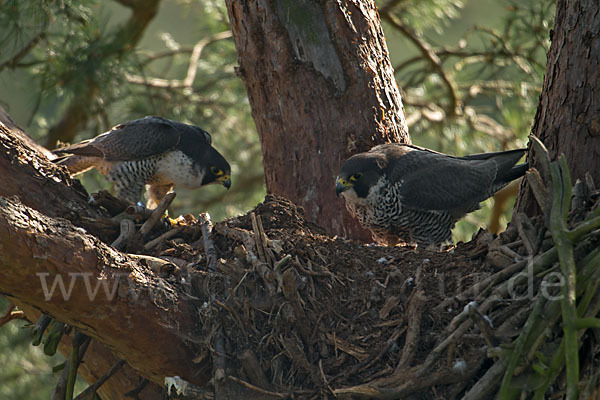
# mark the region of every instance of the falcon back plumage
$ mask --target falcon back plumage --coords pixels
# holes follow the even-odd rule
[[[528,168],[527,164],[515,165],[526,151],[522,149],[496,153],[478,154],[462,157],[454,157],[416,146],[401,144],[386,144],[375,147],[368,152],[355,155],[344,162],[337,179],[336,191],[345,198],[347,208],[363,225],[371,230],[378,241],[389,244],[400,242],[437,245],[451,240],[451,230],[457,220],[480,207],[480,202],[491,196],[511,181],[523,175]]]

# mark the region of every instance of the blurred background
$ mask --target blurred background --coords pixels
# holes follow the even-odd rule
[[[153,114],[197,125],[213,134],[213,144],[232,164],[232,188],[228,191],[216,186],[194,191],[178,190],[171,214],[209,212],[215,221],[245,213],[265,196],[260,145],[242,81],[236,76],[237,54],[230,34],[226,9],[223,0],[153,0],[146,3],[159,4],[156,16],[147,20],[132,18],[130,9],[123,6],[132,0],[74,0],[46,1],[0,0],[0,105],[38,142],[51,148],[60,142],[75,142],[98,135],[119,123]],[[513,149],[526,144],[540,94],[554,12],[554,0],[383,0],[377,1],[396,78],[403,97],[412,143],[455,155]],[[27,327],[20,321],[0,326],[0,358],[4,366],[0,371],[0,399],[46,399],[57,381],[51,367],[61,363],[60,357],[48,358],[30,344]],[[479,227],[487,227],[491,219],[493,199],[487,201],[484,208],[460,222],[454,232],[455,241],[468,240]],[[90,171],[80,178],[90,193],[109,186],[101,175]],[[497,222],[502,231],[513,208],[510,198]],[[75,123],[86,127],[72,129]],[[0,311],[7,305],[2,299]]]

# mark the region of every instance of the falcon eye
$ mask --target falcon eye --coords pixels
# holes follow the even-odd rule
[[[214,175],[219,176],[223,175],[224,171],[220,169],[215,167],[211,167],[211,171]]]
[[[351,175],[349,178],[350,181],[354,182],[358,180],[363,174],[361,173],[358,173]]]

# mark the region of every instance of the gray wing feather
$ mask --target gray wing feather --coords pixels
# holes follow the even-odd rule
[[[484,199],[495,177],[496,171],[496,164],[491,161],[466,161],[432,152],[412,151],[399,159],[390,160],[388,178],[393,183],[400,182],[399,194],[402,198],[403,205],[409,208],[428,210],[449,210],[462,207],[468,204],[476,204]]]
[[[109,161],[138,160],[164,153],[176,147],[180,140],[181,135],[177,129],[168,121],[161,118],[153,117],[149,117],[137,120],[115,126],[111,131],[99,136],[89,144],[101,151],[105,159]]]
[[[181,135],[193,135],[194,140],[210,144],[211,140],[210,135],[199,128],[158,117],[151,116],[117,125],[109,131],[93,139],[60,149],[55,152],[91,156],[102,157],[108,161],[131,161],[143,159],[164,153],[177,147],[181,140]]]

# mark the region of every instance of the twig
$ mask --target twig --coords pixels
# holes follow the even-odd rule
[[[388,339],[385,344],[377,354],[366,359],[351,367],[351,368],[340,373],[330,380],[332,381],[342,377],[348,377],[353,375],[360,371],[368,368],[376,362],[380,360],[384,355],[388,354],[389,350],[395,345],[399,337],[407,330],[407,326],[402,326],[404,327],[397,328]]]
[[[228,227],[224,224],[217,224],[214,229],[220,234],[233,240],[242,242],[244,244],[241,248],[247,262],[251,263],[254,269],[263,280],[264,284],[268,291],[271,298],[275,296],[276,290],[273,283],[274,281],[273,272],[266,263],[262,262],[255,254],[252,249],[256,247],[255,241],[250,232],[240,228],[234,228]],[[237,286],[233,289],[237,291]],[[237,285],[241,284],[241,280]]]
[[[222,302],[218,299],[214,299],[213,302],[216,305],[222,308],[228,312],[231,317],[231,318],[239,327],[242,332],[245,336],[249,336],[246,328],[244,324],[244,320],[240,317],[239,313],[234,308],[229,305]]]
[[[139,235],[144,238],[146,237],[155,225],[161,218],[164,214],[176,196],[176,192],[168,192],[158,205],[156,209],[154,209],[151,215],[141,227],[139,231]]]
[[[462,292],[453,297],[449,297],[434,307],[433,311],[437,312],[446,311],[446,308],[456,302],[461,303],[478,295],[483,292],[486,292],[486,288],[493,286],[507,279],[523,269],[527,264],[527,260],[522,260],[494,274],[483,280],[476,283]]]
[[[207,260],[207,267],[208,271],[216,272],[217,252],[212,239],[212,224],[209,213],[201,213],[199,216],[199,220],[201,224],[202,229],[203,241],[205,253]]]
[[[547,214],[549,203],[549,198],[548,191],[544,184],[540,174],[537,169],[532,167],[526,172],[526,176],[527,182],[532,190],[535,199],[543,213],[545,215]]]
[[[513,222],[514,220],[517,227],[518,233],[529,256],[533,257],[537,251],[535,247],[536,238],[531,238],[527,231],[533,230],[533,226],[525,213],[517,213],[515,219],[513,216]]]
[[[240,362],[245,373],[252,384],[262,388],[269,388],[270,385],[266,376],[255,354],[250,348],[244,350],[237,356]]]
[[[345,398],[359,399],[363,398],[368,399],[394,399],[407,398],[409,394],[419,391],[423,392],[424,388],[431,388],[437,385],[445,385],[456,382],[463,381],[465,376],[471,376],[480,365],[480,363],[474,363],[472,367],[465,373],[454,370],[443,370],[432,374],[425,379],[416,379],[409,370],[406,375],[396,376],[392,376],[392,381],[388,377],[375,381],[368,382],[354,387],[335,389],[333,394]]]
[[[6,309],[4,314],[0,318],[0,327],[12,320],[14,319],[21,318],[25,318],[25,316],[23,312],[18,310],[14,311],[15,306],[13,303],[9,303],[9,304]]]
[[[311,331],[310,329],[311,325],[302,306],[301,298],[296,285],[296,276],[293,269],[290,268],[285,271],[282,276],[282,289],[284,297],[291,303],[294,309],[295,319],[294,323],[304,342],[308,345],[309,343]]]
[[[593,230],[600,228],[600,216],[586,220],[580,224],[572,230],[567,233],[570,239],[575,242],[580,238]],[[600,208],[597,209],[600,210]]]
[[[253,391],[264,395],[269,396],[280,398],[289,398],[289,395],[281,393],[269,391],[256,386],[251,384],[236,377],[229,375],[226,378],[249,389]]]
[[[462,312],[453,319],[445,330],[447,332],[452,332],[449,336],[439,342],[429,354],[424,362],[416,373],[417,378],[425,375],[442,352],[452,343],[456,342],[472,325],[472,320],[465,320],[468,315],[468,308],[465,308]],[[519,272],[510,279],[495,287],[491,295],[481,296],[477,298],[484,301],[477,309],[483,315],[498,301],[506,296],[509,292],[518,286],[527,283],[527,276]],[[529,268],[528,273],[536,274],[543,270],[554,263],[557,257],[557,252],[556,248],[552,248],[534,259],[533,263],[520,261]],[[461,324],[455,330],[454,327],[459,323]],[[518,270],[522,269],[521,265]]]
[[[58,345],[62,337],[65,332],[66,324],[62,322],[52,319],[50,323],[49,330],[43,339],[44,349],[44,353],[49,356],[55,355]]]
[[[128,219],[123,219],[120,223],[120,234],[110,246],[118,250],[124,250],[129,242],[135,234],[135,225],[133,221]]]
[[[252,236],[251,232],[240,228],[226,226],[226,224],[217,224],[214,228],[217,233],[233,240],[237,241],[242,242],[246,249],[247,253],[253,253],[253,249],[256,245],[254,238]]]
[[[469,316],[473,321],[479,328],[485,340],[488,347],[491,348],[496,346],[496,341],[493,335],[492,328],[489,321],[485,319],[481,313],[474,307],[469,307],[468,312],[469,312]]]
[[[345,353],[346,353],[355,358],[359,361],[363,362],[370,359],[370,357],[367,351],[361,347],[347,341],[331,333],[327,333],[326,338],[328,339],[328,343],[332,344],[335,348],[340,350]]]
[[[226,369],[226,359],[225,340],[221,328],[218,328],[217,332],[214,339],[214,353],[215,353],[213,358],[214,362],[213,372],[213,376],[216,394],[218,395],[218,388],[223,382],[226,376],[225,367]]]
[[[301,345],[300,340],[296,337],[286,338],[280,337],[280,342],[289,357],[297,367],[302,369],[309,373],[314,385],[320,385],[321,381],[319,372],[313,367],[306,357],[306,355],[303,350],[304,345]]]
[[[420,331],[422,312],[423,307],[427,299],[422,288],[423,284],[421,279],[422,273],[422,265],[420,265],[417,270],[415,277],[415,289],[408,302],[408,306],[405,315],[408,322],[408,327],[401,357],[394,371],[395,375],[404,369],[409,367],[415,355],[415,352],[418,347],[418,343]]]
[[[259,231],[261,238],[260,242],[263,247],[264,251],[267,261],[270,265],[274,267],[275,261],[275,256],[269,245],[270,241],[263,228],[262,219],[259,214],[256,218]]]
[[[205,47],[209,44],[216,41],[229,38],[232,36],[231,31],[227,30],[204,38],[198,42],[196,44],[192,50],[187,71],[186,76],[183,80],[154,78],[147,78],[142,76],[127,74],[126,78],[130,83],[147,85],[150,86],[168,88],[185,88],[192,87],[197,73],[199,59]]]
[[[587,317],[597,315],[600,309],[600,298],[597,289],[600,284],[600,271],[597,267],[600,260],[600,249],[598,249],[582,260],[583,268],[583,276],[586,277],[590,275],[595,275],[590,279],[585,279],[585,292],[578,306],[577,314]],[[535,389],[533,400],[544,400],[548,388],[564,368],[565,352],[565,339],[563,336],[559,348],[555,350],[554,354],[548,366],[544,381]],[[597,304],[588,308],[592,297],[597,297]],[[583,335],[585,331],[581,330],[578,335],[578,339]],[[556,313],[558,317],[561,313]],[[591,274],[587,272],[591,270]]]
[[[388,13],[382,14],[382,18],[388,21],[393,26],[401,32],[420,50],[423,56],[430,64],[432,68],[440,77],[447,87],[451,105],[448,110],[449,116],[454,116],[460,112],[461,107],[460,94],[455,82],[451,79],[443,68],[440,59],[430,45],[424,41],[422,39],[418,34],[412,31],[406,26],[394,15],[390,12],[386,12]]]
[[[327,388],[332,395],[333,393],[333,389],[330,384],[324,371],[323,366],[323,360],[321,359],[319,359],[319,364],[318,362],[319,370],[323,383]]]
[[[143,378],[138,385],[138,386],[131,390],[125,393],[124,396],[127,397],[133,398],[137,400],[139,396],[139,393],[148,385],[149,381],[148,379],[144,378]]]
[[[502,378],[502,376],[506,368],[507,361],[504,357],[491,366],[481,378],[479,378],[475,384],[462,398],[462,400],[484,400],[492,398],[492,393]]]
[[[100,378],[95,382],[91,385],[90,385],[83,391],[75,397],[75,400],[82,400],[89,396],[94,396],[99,388],[109,379],[125,365],[125,360],[120,359]]]
[[[506,368],[499,393],[498,394],[498,399],[504,400],[512,398],[510,385],[516,367],[518,363],[523,356],[526,350],[525,346],[533,328],[536,326],[543,317],[542,313],[546,300],[545,296],[539,296],[533,309],[523,327],[521,333],[514,343],[514,348],[507,360]]]
[[[160,275],[167,274],[165,275],[170,275],[170,272],[177,269],[177,265],[164,259],[152,256],[137,254],[131,254],[131,253],[127,255],[131,258],[136,260],[142,264],[146,266],[156,273]]]
[[[129,203],[126,201],[115,197],[105,190],[100,190],[102,191],[90,194],[88,202],[93,205],[105,208],[111,216],[115,216],[121,213],[129,207]]]
[[[141,205],[130,205],[125,209],[125,213],[129,216],[138,221],[142,221],[148,219],[152,214],[153,210],[145,207]]]
[[[548,152],[544,144],[534,135],[530,134],[529,139],[537,161],[538,161],[537,165],[541,178],[542,182],[549,182],[551,178],[550,165],[550,161],[549,157]]]
[[[258,223],[257,218],[254,212],[251,212],[250,216],[251,216],[252,225],[254,233],[254,240],[259,259],[264,263],[268,263],[264,249],[263,238]]]
[[[148,242],[144,245],[145,250],[149,250],[161,243],[165,241],[182,232],[184,228],[185,227],[182,226],[175,228],[168,231],[154,239]]]
[[[67,388],[65,398],[67,400],[73,399],[75,382],[76,382],[77,372],[79,366],[90,342],[91,338],[78,332],[74,335],[73,342],[73,349],[71,353],[71,357],[69,361],[68,369]]]

